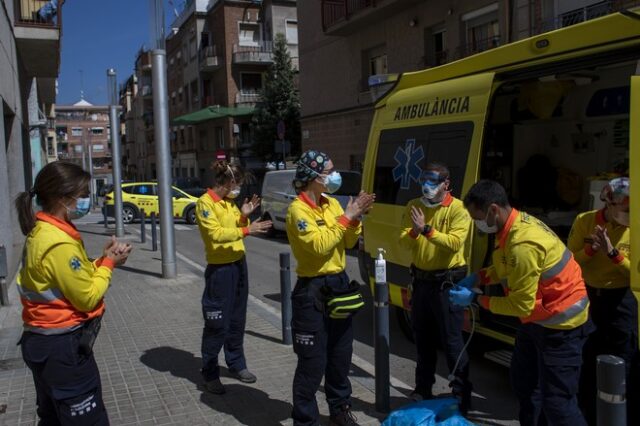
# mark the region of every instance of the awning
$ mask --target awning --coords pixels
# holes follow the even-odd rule
[[[220,118],[248,116],[254,113],[255,108],[251,107],[218,107],[212,106],[184,115],[178,117],[173,120],[172,125],[185,125],[198,124],[206,121]]]

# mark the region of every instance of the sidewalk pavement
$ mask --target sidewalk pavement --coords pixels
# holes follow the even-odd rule
[[[170,280],[162,280],[160,252],[151,252],[149,242],[145,245],[139,244],[139,236],[131,227],[125,239],[134,244],[134,250],[126,265],[114,271],[112,285],[106,296],[106,311],[101,331],[94,349],[102,380],[104,398],[111,422],[115,425],[152,425],[156,424],[197,425],[291,425],[291,387],[296,360],[292,347],[281,345],[280,319],[250,297],[245,338],[245,350],[249,368],[259,378],[255,384],[244,384],[231,378],[223,367],[222,380],[227,389],[227,394],[219,396],[204,392],[199,371],[201,364],[200,348],[202,325],[200,299],[204,280],[199,271],[184,263],[179,264],[180,277]],[[37,425],[35,393],[31,373],[23,363],[17,342],[21,333],[21,308],[14,283],[10,288],[11,306],[0,308],[0,425]],[[363,370],[352,364],[353,410],[362,425],[378,424],[385,416],[375,412],[373,378]],[[98,257],[107,238],[115,231],[95,224],[79,226],[89,255]],[[321,389],[317,396],[322,416],[321,424],[328,424],[328,409]],[[409,401],[392,388],[392,409]]]

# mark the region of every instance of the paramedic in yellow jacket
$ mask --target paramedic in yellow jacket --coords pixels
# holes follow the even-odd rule
[[[590,309],[591,317],[596,329],[589,337],[585,346],[583,356],[584,361],[579,392],[581,406],[589,424],[595,424],[596,388],[596,357],[601,354],[616,355],[625,360],[626,371],[628,424],[640,424],[640,396],[637,388],[640,384],[638,378],[638,305],[630,287],[629,178],[623,177],[611,180],[603,189],[600,198],[605,204],[604,208],[580,214],[575,220],[569,238],[568,245],[582,269],[590,301]]]
[[[472,385],[469,380],[469,359],[464,349],[462,330],[464,317],[464,308],[450,305],[448,296],[453,285],[467,275],[466,261],[464,255],[465,245],[472,222],[461,200],[454,198],[450,192],[450,175],[447,166],[435,163],[426,166],[421,178],[422,197],[410,201],[405,210],[403,228],[400,237],[401,245],[411,250],[412,262],[411,322],[416,344],[417,358],[415,377],[416,386],[411,396],[414,400],[431,399],[436,370],[437,347],[441,346],[444,350],[449,371],[453,377],[449,383],[453,393],[460,401],[460,408],[463,414],[467,413],[471,398]]]
[[[100,376],[92,351],[92,346],[99,329],[99,322],[105,310],[103,299],[110,284],[113,268],[126,262],[131,249],[130,245],[117,242],[113,237],[104,248],[103,256],[92,263],[87,256],[80,234],[71,221],[88,214],[90,206],[89,189],[90,175],[76,164],[63,162],[54,162],[46,165],[37,175],[33,188],[19,195],[16,204],[21,230],[27,236],[21,269],[18,276],[18,288],[23,308],[24,331],[21,341],[23,359],[33,374],[37,398],[37,412],[42,424],[83,425],[108,425],[109,421],[102,398]],[[33,214],[33,197],[43,210]]]
[[[483,180],[473,186],[463,200],[479,232],[496,233],[496,243],[492,256],[492,265],[462,280],[450,294],[451,302],[463,306],[471,304],[476,294],[470,289],[478,285],[502,284],[504,295],[484,295],[478,297],[478,304],[495,314],[518,317],[521,323],[518,330],[510,369],[513,389],[519,401],[521,426],[538,425],[538,421],[554,425],[579,426],[586,424],[578,406],[577,396],[583,345],[593,327],[588,316],[588,299],[580,268],[572,254],[552,230],[539,220],[510,206],[504,187],[493,181]],[[492,289],[486,287],[487,293]]]
[[[241,167],[223,160],[212,163],[214,186],[196,202],[196,215],[199,229],[205,248],[207,267],[205,271],[205,286],[201,300],[204,323],[201,349],[203,366],[202,373],[206,389],[213,394],[225,394],[225,389],[219,378],[218,354],[224,346],[225,360],[231,375],[242,382],[251,383],[256,382],[256,377],[247,368],[243,347],[243,343],[248,295],[248,277],[243,238],[249,235],[264,234],[271,226],[271,221],[258,221],[250,223],[248,217],[260,204],[260,198],[255,195],[250,199],[245,199],[240,210],[233,201],[238,197],[245,175]]]
[[[351,316],[328,311],[334,301],[330,298],[334,295],[348,295],[357,297],[357,285],[351,286],[345,270],[345,251],[356,244],[361,231],[359,217],[370,209],[375,196],[362,192],[355,200],[350,200],[344,212],[337,200],[325,194],[334,192],[341,186],[341,175],[334,170],[332,160],[321,151],[311,150],[303,154],[298,163],[293,184],[298,195],[289,207],[286,219],[286,228],[293,255],[296,259],[298,280],[292,294],[292,326],[294,351],[299,358],[293,382],[293,419],[296,426],[315,426],[319,424],[319,414],[315,396],[324,374],[326,396],[330,411],[330,421],[332,425],[358,425],[351,411],[351,387],[348,377],[352,354],[353,334]]]

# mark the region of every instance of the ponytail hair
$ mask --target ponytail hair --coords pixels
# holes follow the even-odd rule
[[[33,198],[37,197],[36,201],[45,212],[50,212],[55,208],[57,203],[65,198],[77,197],[88,190],[91,176],[77,164],[61,161],[57,161],[45,165],[36,176],[34,186],[27,191],[20,193],[15,201],[15,205],[21,230],[24,235],[28,235],[35,226],[35,216],[33,206]]]
[[[232,181],[240,185],[244,183],[248,176],[248,175],[241,166],[235,163],[230,163],[225,160],[218,160],[212,163],[211,168],[213,171],[213,181],[215,186],[222,186]]]

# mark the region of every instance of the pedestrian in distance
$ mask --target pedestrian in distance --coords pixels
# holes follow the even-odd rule
[[[627,396],[627,418],[629,424],[640,424],[640,389],[638,361],[638,305],[630,287],[630,255],[629,178],[621,177],[611,180],[603,189],[599,198],[606,204],[604,208],[583,213],[576,218],[569,236],[568,245],[582,269],[590,302],[590,312],[595,329],[586,342],[583,354],[583,365],[580,382],[579,401],[588,423],[592,425],[596,425],[596,359],[598,355],[607,354],[618,356],[625,360]]]
[[[355,199],[351,198],[344,211],[336,199],[328,195],[338,190],[341,184],[341,175],[334,170],[334,164],[327,155],[317,150],[309,150],[302,154],[298,162],[293,184],[298,196],[289,207],[286,219],[286,229],[292,252],[296,259],[298,280],[292,293],[292,321],[293,347],[298,359],[293,382],[293,406],[292,417],[296,426],[315,426],[319,424],[319,413],[315,395],[324,375],[325,381],[325,392],[330,412],[330,425],[357,425],[357,421],[351,410],[351,385],[348,377],[353,349],[352,315],[364,305],[357,281],[350,282],[345,270],[346,262],[345,251],[355,245],[361,232],[360,217],[371,208],[375,199],[375,195],[362,192]]]
[[[416,386],[410,397],[415,400],[431,399],[436,370],[437,346],[441,346],[445,353],[448,368],[451,373],[449,385],[460,403],[460,411],[466,416],[470,406],[472,387],[469,377],[469,358],[464,349],[465,344],[462,332],[465,308],[449,303],[449,291],[468,274],[464,252],[472,221],[461,200],[454,198],[450,192],[450,174],[448,168],[442,164],[430,163],[424,170],[421,177],[422,197],[410,201],[407,205],[403,219],[403,228],[400,235],[400,244],[411,251],[412,260],[411,323],[416,344],[417,358],[415,377]]]
[[[45,165],[37,175],[33,188],[19,195],[16,204],[21,230],[27,236],[23,256],[22,268],[18,276],[18,289],[23,309],[24,330],[20,342],[24,361],[33,374],[37,399],[37,412],[41,424],[62,425],[109,425],[108,416],[102,399],[101,380],[92,349],[100,327],[101,318],[105,310],[104,296],[110,284],[113,268],[125,263],[131,251],[131,246],[112,237],[105,246],[101,257],[92,262],[88,257],[80,234],[71,221],[85,216],[90,210],[90,174],[75,164],[58,161]],[[41,210],[34,214],[33,204],[34,196]]]
[[[541,221],[510,206],[505,190],[500,184],[489,180],[482,180],[471,187],[464,199],[464,204],[481,233],[496,233],[496,245],[493,250],[492,265],[463,279],[450,294],[451,303],[468,307],[476,297],[473,287],[502,284],[505,296],[477,296],[479,305],[495,314],[519,317],[521,323],[517,332],[510,370],[512,386],[519,403],[519,419],[522,426],[537,426],[539,422],[561,426],[580,426],[586,424],[578,405],[577,396],[583,346],[593,327],[589,319],[589,303],[581,269],[571,253],[553,231]]]
[[[225,394],[225,389],[220,380],[220,371],[218,363],[218,356],[223,347],[226,363],[232,376],[244,383],[254,383],[257,377],[248,370],[243,345],[248,295],[248,278],[244,241],[245,236],[265,234],[272,225],[270,221],[260,221],[250,222],[249,217],[259,206],[261,199],[256,195],[244,200],[240,209],[236,205],[235,201],[245,180],[245,173],[239,165],[220,160],[212,164],[214,186],[199,198],[196,204],[196,216],[199,229],[205,248],[207,264],[204,276],[205,285],[201,301],[204,324],[201,349],[202,355],[202,373],[205,389],[213,394]]]

